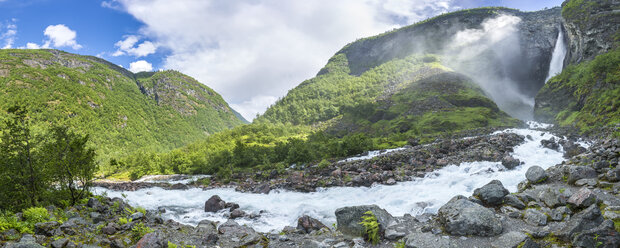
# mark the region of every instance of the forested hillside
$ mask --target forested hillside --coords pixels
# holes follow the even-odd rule
[[[231,128],[243,123],[220,95],[190,77],[175,71],[162,71],[154,73],[140,73],[136,75],[122,68],[98,58],[71,54],[55,50],[25,50],[3,49],[0,53],[0,91],[3,96],[0,100],[0,118],[5,118],[7,109],[15,105],[20,105],[27,109],[35,130],[45,128],[53,124],[64,125],[73,129],[80,133],[89,135],[101,161],[127,154],[139,149],[154,151],[166,151],[204,138],[213,133]]]

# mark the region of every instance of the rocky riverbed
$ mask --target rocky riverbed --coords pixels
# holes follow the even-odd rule
[[[482,247],[619,247],[620,243],[620,170],[620,142],[616,139],[598,139],[586,149],[573,142],[554,137],[547,133],[515,133],[496,133],[480,140],[474,138],[450,142],[459,148],[482,147],[489,151],[493,160],[435,167],[421,178],[412,175],[414,180],[393,185],[375,185],[371,187],[335,187],[308,193],[274,190],[268,194],[244,193],[230,188],[213,191],[198,189],[175,190],[156,188],[124,191],[128,198],[114,197],[114,191],[107,190],[108,196],[92,198],[87,203],[64,211],[69,219],[62,224],[51,222],[36,224],[35,235],[20,235],[10,230],[0,235],[4,247],[36,247],[40,244],[51,247],[166,247],[170,244],[204,247],[373,247],[360,236],[364,229],[359,223],[363,214],[370,210],[376,217],[379,225],[379,242],[376,247]],[[339,194],[360,199],[367,197],[369,201],[350,201],[331,209],[330,218],[312,211],[299,211],[293,221],[287,220],[274,225],[268,221],[277,216],[276,210],[262,211],[248,209],[243,197],[263,201],[263,207],[278,206],[266,201],[268,196],[276,196],[291,205],[306,198],[318,202],[323,192],[333,192],[322,197],[327,198]],[[138,198],[139,193],[155,199],[164,191],[181,192],[192,195],[194,191],[203,191],[196,211],[218,218],[204,218],[176,213],[177,219],[167,215],[176,211],[171,207],[149,208],[143,213],[126,204],[139,205],[149,198]],[[402,161],[403,154],[420,154],[425,149],[441,149],[432,146],[414,147],[389,154],[391,160],[379,157],[368,161],[356,161],[331,165],[342,171],[356,163],[371,171],[383,166],[372,167],[383,160]],[[426,199],[441,198],[446,200],[436,202],[426,201],[420,188],[403,192],[399,185],[415,184],[426,185],[428,192],[446,183],[455,183],[471,178],[477,179],[471,189],[447,188],[453,191],[434,192]],[[451,152],[459,149],[447,149],[440,159],[466,158],[465,154],[480,156],[477,148],[466,152]],[[401,193],[388,198],[373,198],[374,190],[380,193],[392,188]],[[500,165],[506,156],[520,161],[513,170]],[[539,154],[531,153],[526,158],[519,154],[529,145],[539,150]],[[136,235],[136,226],[148,228],[148,233],[140,237]],[[503,143],[515,145],[491,145],[490,139],[506,139]],[[451,181],[432,181],[453,177],[459,174],[464,176]],[[303,209],[324,210],[328,208],[313,205]],[[421,211],[413,213],[411,206],[419,204]],[[196,220],[190,224],[181,224],[191,218]],[[344,192],[361,190],[353,195]],[[407,201],[415,197],[422,200]],[[399,199],[407,203],[394,203]],[[282,212],[292,211],[283,207]],[[121,224],[121,218],[129,221]],[[270,225],[279,228],[266,229]],[[451,175],[448,169],[456,170]],[[541,166],[531,165],[535,161]],[[287,215],[295,215],[294,210]],[[179,196],[178,201],[186,199]]]

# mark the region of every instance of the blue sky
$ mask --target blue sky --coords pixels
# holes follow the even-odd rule
[[[349,42],[431,17],[444,12],[467,8],[486,6],[503,6],[529,11],[561,5],[561,0],[312,0],[237,0],[105,0],[0,0],[0,48],[55,48],[75,53],[98,56],[129,69],[140,70],[175,69],[194,77],[220,93],[232,106],[249,119],[262,112],[290,89],[314,75],[336,51]]]

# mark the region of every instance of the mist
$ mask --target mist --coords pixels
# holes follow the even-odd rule
[[[516,118],[523,120],[533,120],[534,97],[521,92],[518,85],[525,82],[516,81],[513,74],[515,68],[527,62],[523,57],[523,53],[520,42],[518,26],[522,20],[518,17],[506,14],[484,20],[479,28],[471,29],[466,29],[459,31],[451,37],[443,49],[444,63],[453,69],[468,76],[485,91],[490,98],[495,101],[499,108]]]

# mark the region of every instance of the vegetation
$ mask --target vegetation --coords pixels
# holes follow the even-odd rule
[[[553,117],[556,122],[563,126],[573,126],[579,128],[583,133],[594,129],[607,126],[614,126],[620,122],[620,49],[616,48],[608,53],[597,56],[594,60],[576,65],[570,65],[560,74],[552,78],[540,91],[536,99],[550,101],[549,106],[545,106],[536,110],[538,115]]]
[[[0,185],[0,210],[19,210],[44,204],[73,205],[85,196],[96,168],[94,149],[87,147],[88,136],[77,134],[65,127],[55,126],[48,130],[37,130],[33,128],[29,114],[23,107],[14,106],[6,113],[0,136]],[[38,213],[33,208],[33,214]]]
[[[98,161],[107,162],[110,157],[122,156],[140,149],[162,152],[167,151],[204,138],[210,134],[242,124],[242,122],[222,98],[212,90],[193,79],[176,71],[134,74],[113,64],[94,57],[76,55],[54,50],[2,49],[0,53],[0,92],[4,97],[0,98],[0,109],[5,111],[10,107],[17,104],[21,105],[29,111],[31,121],[35,129],[46,129],[51,122],[56,125],[71,127],[77,132],[90,135],[89,139],[98,147]],[[6,116],[0,114],[0,121]]]
[[[363,226],[365,230],[362,234],[363,237],[368,241],[374,245],[376,245],[379,241],[379,224],[376,217],[372,211],[368,211],[364,213],[365,214],[361,217],[362,221],[358,223]]]

